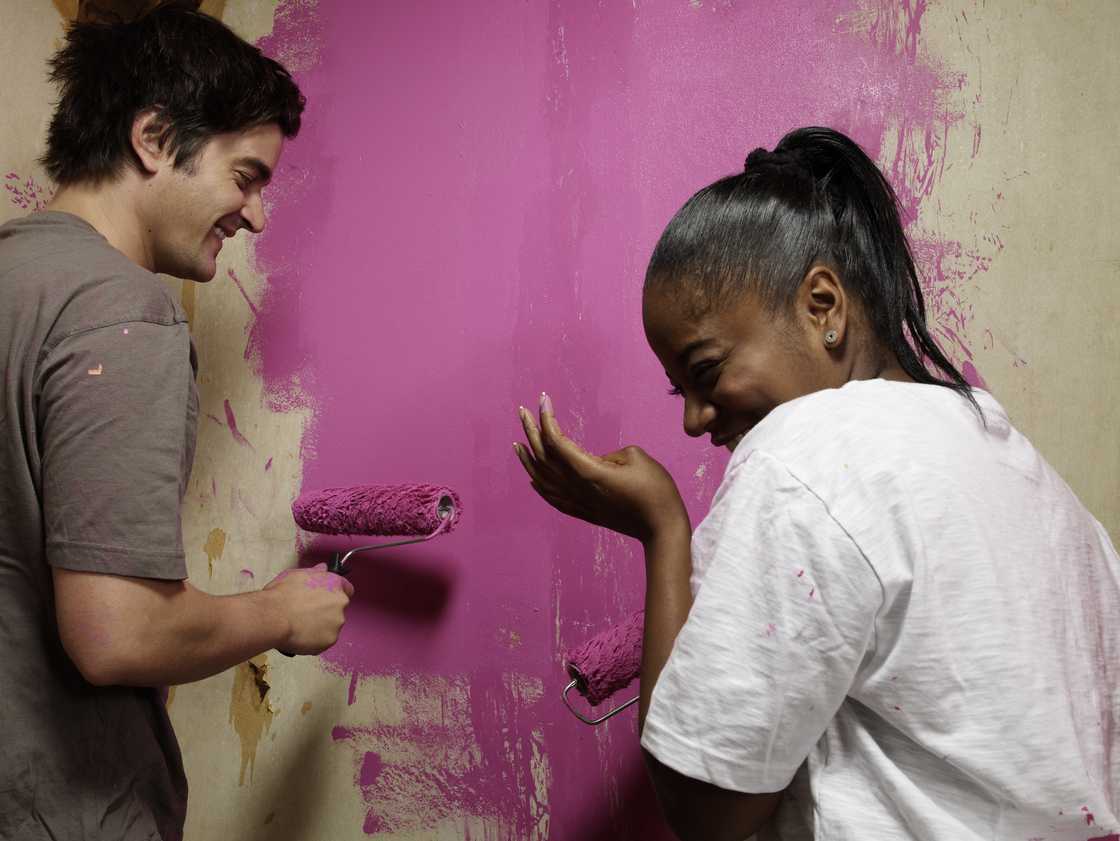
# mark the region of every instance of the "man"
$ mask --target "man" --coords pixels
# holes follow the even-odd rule
[[[212,598],[187,583],[179,511],[193,457],[198,406],[194,356],[184,312],[155,275],[157,271],[205,283],[213,277],[223,241],[243,228],[258,234],[265,224],[261,193],[278,161],[284,140],[298,132],[304,99],[287,72],[215,20],[184,8],[161,8],[131,23],[74,25],[51,65],[60,93],[43,162],[59,188],[46,211],[0,226],[0,358],[5,362],[0,414],[0,796],[0,839],[71,841],[180,839],[187,791],[178,747],[157,687],[203,679],[273,647],[292,653],[317,653],[335,643],[352,588],[322,568],[288,571],[257,593]]]

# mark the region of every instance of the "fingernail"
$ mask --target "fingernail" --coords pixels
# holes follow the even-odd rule
[[[553,405],[550,397],[544,392],[542,392],[540,398],[540,407],[542,412],[552,415],[554,415]]]

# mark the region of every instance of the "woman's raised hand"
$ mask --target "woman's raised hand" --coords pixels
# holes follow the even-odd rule
[[[547,395],[541,394],[539,427],[529,411],[521,407],[518,412],[529,445],[515,443],[514,448],[531,481],[531,485],[544,500],[563,513],[635,538],[647,544],[662,529],[688,528],[688,516],[675,483],[665,468],[635,445],[603,456],[590,454],[564,435],[557,423],[551,401]]]

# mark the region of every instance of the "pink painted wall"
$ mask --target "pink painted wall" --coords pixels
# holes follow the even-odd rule
[[[663,839],[640,765],[633,709],[598,731],[579,723],[560,705],[561,652],[640,605],[643,584],[640,556],[627,542],[556,515],[533,495],[509,445],[518,435],[514,409],[547,389],[568,429],[594,451],[637,442],[668,464],[698,519],[718,481],[725,457],[682,435],[678,406],[642,336],[639,305],[644,264],[665,222],[693,190],[740,167],[746,152],[804,124],[827,124],[846,131],[885,160],[912,218],[937,181],[942,131],[954,120],[939,95],[954,76],[923,64],[916,50],[924,2],[857,4],[848,0],[560,3],[373,3],[360,0],[286,4],[264,49],[280,57],[319,56],[298,78],[309,99],[304,132],[286,151],[271,198],[275,205],[257,253],[270,284],[249,345],[282,411],[297,379],[317,414],[305,445],[304,489],[373,482],[429,481],[451,484],[462,494],[465,514],[458,531],[434,543],[361,559],[353,576],[358,591],[340,644],[325,656],[334,668],[357,675],[399,674],[404,686],[421,687],[443,676],[470,684],[469,727],[482,753],[469,772],[394,768],[355,749],[369,832],[393,831],[402,802],[414,802],[416,814],[502,815],[511,838],[544,837],[541,817],[527,806],[534,740],[551,766],[547,835],[559,839]],[[948,243],[924,242],[938,328],[957,361],[967,362],[966,308],[952,296],[956,269],[941,265]],[[543,678],[546,695],[535,702],[510,689],[510,673]],[[420,742],[457,736],[426,723],[396,734]],[[338,729],[339,742],[361,735]]]

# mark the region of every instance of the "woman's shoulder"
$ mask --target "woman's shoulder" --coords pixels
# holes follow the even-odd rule
[[[821,390],[778,406],[742,440],[731,463],[747,458],[752,451],[762,451],[779,460],[807,480],[830,475],[840,470],[874,474],[903,472],[944,463],[946,459],[987,450],[995,442],[1005,439],[1012,432],[1003,409],[985,391],[973,390],[980,410],[961,393],[944,386],[876,379],[850,382],[840,388]]]

